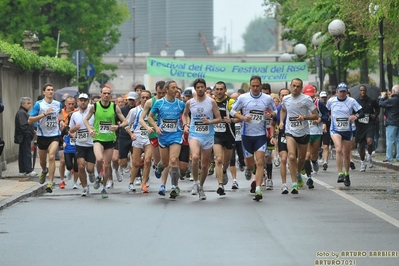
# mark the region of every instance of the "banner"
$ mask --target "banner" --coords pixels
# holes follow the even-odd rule
[[[270,83],[275,82],[288,82],[295,78],[299,78],[303,80],[308,80],[308,70],[306,62],[279,62],[257,63],[249,63],[213,62],[197,61],[179,60],[159,58],[153,58],[149,57],[147,60],[147,73],[154,76],[165,77],[177,80],[193,80],[197,78],[202,78],[208,81],[240,82],[244,83],[249,81],[252,76],[257,75],[261,77],[262,81]]]

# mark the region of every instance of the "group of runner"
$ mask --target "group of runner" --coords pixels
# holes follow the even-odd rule
[[[101,88],[99,100],[92,105],[86,93],[78,95],[76,110],[66,102],[66,107],[62,107],[60,102],[53,99],[54,89],[53,84],[44,84],[43,89],[44,99],[35,104],[30,114],[29,123],[38,123],[37,138],[41,166],[40,183],[45,183],[47,174],[50,178],[45,190],[51,193],[54,188],[55,155],[60,145],[74,148],[75,168],[73,172],[68,155],[68,175],[75,174],[75,183],[79,179],[83,189],[81,196],[89,195],[89,187],[86,172],[94,189],[100,189],[103,199],[108,197],[107,189],[113,188],[113,174],[120,182],[126,174],[130,174],[129,191],[136,191],[134,182],[138,172],[142,173],[141,186],[142,193],[148,193],[150,171],[153,164],[156,177],[162,180],[157,194],[165,196],[168,174],[171,179],[170,198],[177,198],[180,193],[178,181],[188,175],[193,182],[192,195],[198,194],[200,200],[205,200],[204,184],[208,175],[208,169],[213,157],[215,161],[215,175],[218,182],[217,193],[221,196],[226,195],[225,186],[229,181],[228,167],[232,175],[232,189],[240,188],[236,177],[236,154],[238,155],[240,171],[245,169],[246,180],[252,180],[250,192],[255,193],[253,200],[258,201],[263,198],[261,186],[265,184],[267,189],[273,189],[272,174],[272,149],[276,147],[281,162],[282,194],[289,194],[286,178],[288,165],[292,183],[291,194],[298,194],[298,188],[305,184],[301,171],[305,170],[307,178],[306,183],[310,189],[314,188],[311,172],[318,172],[317,156],[323,133],[331,135],[336,151],[338,182],[344,182],[345,186],[350,186],[349,169],[349,155],[353,130],[351,122],[365,117],[362,107],[356,100],[347,96],[348,88],[344,83],[339,84],[336,97],[332,97],[325,104],[315,96],[316,88],[309,85],[304,87],[301,79],[292,79],[290,89],[284,88],[279,91],[279,99],[272,99],[270,86],[263,84],[259,76],[251,76],[249,92],[228,96],[226,85],[223,81],[217,82],[212,90],[213,96],[209,97],[206,81],[200,78],[194,81],[194,92],[183,92],[184,102],[175,96],[182,94],[175,81],[161,82],[156,83],[156,97],[143,86],[127,95],[127,104],[119,106],[112,101],[112,89],[107,86]],[[129,171],[128,160],[129,151],[131,158]],[[330,133],[326,126],[331,121]],[[191,172],[188,166],[191,160]]]

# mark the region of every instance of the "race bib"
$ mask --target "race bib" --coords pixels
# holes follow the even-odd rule
[[[317,120],[309,120],[308,123],[309,121],[309,126],[318,126],[319,124],[315,121]]]
[[[88,141],[89,137],[89,133],[87,129],[82,129],[84,130],[78,130],[77,134],[77,138],[79,141],[80,142],[84,142]]]
[[[339,131],[350,131],[350,127],[349,118],[336,118],[336,123],[335,121],[336,129]]]
[[[71,146],[75,146],[76,144],[76,138],[70,138],[70,144]]]
[[[361,123],[368,124],[370,119],[370,114],[364,114],[366,115],[362,118],[358,119],[359,123]]]
[[[163,131],[166,132],[177,132],[177,119],[164,119],[163,122]]]
[[[141,135],[142,136],[148,136],[148,133],[146,128],[144,127],[140,127]]]
[[[285,135],[283,136],[281,136],[280,141],[280,143],[282,143],[286,144],[287,142]]]
[[[235,124],[235,135],[236,139],[239,139],[241,136],[241,124]]]
[[[299,128],[303,126],[303,125],[302,121],[299,121],[297,117],[290,117],[289,120],[291,129],[292,128]]]
[[[269,128],[271,127],[272,119],[266,119],[266,127]]]
[[[202,123],[204,122],[195,122],[194,125],[194,130],[196,133],[203,134],[209,134],[209,125],[207,124]]]
[[[53,120],[49,121],[45,121],[47,122],[45,124],[47,128],[54,128],[58,126],[58,122]]]
[[[215,124],[214,127],[215,132],[217,132],[221,133],[226,132],[226,123],[217,123],[219,124]]]
[[[262,122],[264,119],[264,112],[259,110],[250,110],[249,113],[251,117],[251,119],[250,123],[254,123],[258,124]]]
[[[112,122],[110,122],[100,121],[99,128],[99,132],[103,134],[108,134],[113,132],[110,129],[112,125]]]

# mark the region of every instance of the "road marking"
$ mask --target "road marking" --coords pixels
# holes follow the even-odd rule
[[[399,228],[399,221],[383,212],[380,211],[371,206],[340,190],[335,187],[321,181],[317,179],[313,178],[314,181],[319,184],[323,186],[346,199],[377,216],[391,224]]]

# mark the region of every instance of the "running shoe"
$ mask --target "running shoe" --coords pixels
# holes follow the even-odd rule
[[[273,163],[275,167],[279,167],[281,163],[281,161],[280,157],[275,158],[273,159]]]
[[[273,190],[273,182],[271,178],[267,178],[269,179],[266,179],[266,190]]]
[[[26,173],[26,175],[30,177],[34,177],[38,175],[35,171],[31,171],[30,173]]]
[[[349,174],[345,174],[344,177],[344,184],[347,188],[348,187],[352,184],[351,183],[350,179]]]
[[[73,175],[72,171],[67,170],[66,173],[67,180],[71,180],[73,176]]]
[[[356,167],[353,161],[350,161],[350,169],[355,170],[356,168]]]
[[[253,200],[257,201],[257,202],[263,198],[262,194],[262,190],[260,189],[259,188],[256,192],[255,196],[254,196]]]
[[[194,179],[192,175],[190,175],[189,180],[190,181],[194,181]]]
[[[217,189],[216,193],[220,195],[220,196],[225,195],[224,185],[223,187],[223,185],[219,185],[218,189]]]
[[[156,167],[155,172],[156,178],[159,178],[157,179],[161,178],[161,175],[164,169],[163,164],[162,166],[161,162],[159,162]]]
[[[106,187],[108,189],[112,189],[114,186],[114,184],[112,180],[107,180]]]
[[[341,183],[344,182],[345,178],[344,174],[340,173],[342,174],[339,174],[338,178],[337,183]]]
[[[42,171],[39,178],[39,182],[40,184],[44,184],[46,179],[46,176],[48,172],[48,168],[46,168],[46,171]]]
[[[142,184],[141,188],[141,192],[144,193],[149,193],[149,192],[148,188],[146,184]]]
[[[200,188],[198,191],[199,199],[202,200],[206,200],[206,196],[203,190],[203,188]]]
[[[242,173],[245,169],[245,167],[243,165],[239,164],[239,169]]]
[[[232,185],[232,189],[239,189],[239,186],[237,181],[235,180],[234,180]]]
[[[314,187],[313,183],[314,183],[311,177],[310,176],[307,180],[306,185],[307,185],[309,189],[313,189]]]
[[[323,171],[326,171],[328,167],[328,163],[326,162],[324,162],[323,165]]]
[[[46,187],[46,192],[51,193],[53,192],[54,186],[52,182],[50,183],[48,183]]]
[[[367,164],[363,161],[361,161],[360,172],[365,172],[367,167]]]
[[[251,183],[250,193],[255,193],[256,186],[256,182],[254,179]]]
[[[142,182],[142,178],[140,177],[136,177],[135,180],[134,184],[136,185],[134,186],[141,186]]]
[[[136,192],[136,189],[133,183],[130,183],[129,186],[129,190],[132,192]]]
[[[119,170],[114,170],[114,173],[118,181],[118,182],[122,182],[123,180],[123,176]]]
[[[246,180],[250,180],[252,176],[252,171],[251,170],[247,168],[245,171],[245,176]]]
[[[199,185],[198,184],[194,184],[192,190],[191,191],[191,195],[196,195],[198,193],[199,189]]]
[[[86,196],[89,194],[89,186],[88,186],[84,188],[83,189],[83,190],[81,194],[81,196],[85,197]]]
[[[228,181],[228,177],[227,173],[223,173],[223,177],[222,181],[223,185],[227,185]]]
[[[93,173],[89,173],[89,179],[90,183],[94,183],[95,181],[95,174]]]
[[[65,189],[66,185],[64,181],[61,181],[59,185],[60,190],[61,189]]]
[[[366,161],[367,159],[367,163],[369,168],[373,168],[372,158],[370,154],[367,154]]]
[[[208,176],[211,175],[213,175],[214,174],[215,162],[211,162],[210,165],[210,166],[208,170]]]
[[[99,189],[101,181],[101,176],[97,176],[93,185],[94,190],[95,189]]]
[[[316,162],[312,162],[313,170],[316,174],[319,170],[319,166],[317,160]]]
[[[296,184],[292,185],[291,194],[298,194],[298,186],[299,185]]]
[[[159,189],[158,194],[162,196],[165,196],[166,192],[165,185],[161,185]]]
[[[102,198],[108,198],[108,194],[106,190],[104,188],[103,190],[102,188],[101,193]]]
[[[282,192],[282,194],[288,194],[289,193],[288,186],[285,184],[283,184],[281,188]]]
[[[189,170],[187,170],[185,174],[185,178],[187,178],[191,181],[194,181],[190,179],[192,179],[191,176],[191,171]]]
[[[180,172],[180,180],[183,181],[185,180],[185,173],[184,172]]]
[[[148,181],[146,183],[147,188],[149,188],[151,184],[150,179],[148,179]]]
[[[297,175],[297,179],[298,187],[303,187],[304,185],[304,183],[301,173],[298,173]]]
[[[170,197],[171,199],[175,199],[178,195],[178,194],[175,187],[171,189],[170,193]]]
[[[78,189],[79,187],[80,186],[76,183],[74,183],[72,189]]]

